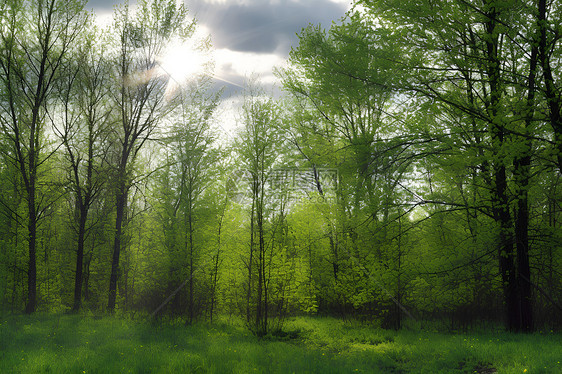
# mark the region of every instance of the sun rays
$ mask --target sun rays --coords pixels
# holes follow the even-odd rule
[[[207,74],[211,74],[212,57],[207,39],[196,38],[192,38],[188,40],[180,40],[179,38],[173,40],[168,43],[163,52],[157,60],[158,64],[157,74],[161,76],[166,76],[169,78],[165,93],[166,98],[170,98],[175,94],[179,88],[193,80],[198,79]]]

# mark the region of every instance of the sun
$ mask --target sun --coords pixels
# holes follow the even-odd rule
[[[167,90],[166,94],[171,94],[180,87],[190,81],[198,78],[208,72],[210,62],[209,49],[204,45],[203,41],[186,40],[174,39],[168,43],[158,60],[160,74],[169,77]]]
[[[207,53],[198,46],[191,40],[182,42],[181,40],[173,40],[168,44],[160,58],[160,67],[164,74],[169,75],[171,79],[178,81],[180,83],[202,74],[205,70],[205,65],[209,62]]]

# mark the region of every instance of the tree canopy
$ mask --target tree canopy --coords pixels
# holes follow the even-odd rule
[[[312,24],[302,29],[285,66],[276,71],[285,93],[275,97],[253,82],[248,83],[238,116],[239,130],[231,140],[221,141],[217,112],[222,92],[214,90],[210,60],[183,83],[160,65],[168,46],[193,39],[198,24],[175,0],[141,0],[135,10],[126,3],[115,8],[113,25],[101,30],[84,8],[84,1],[36,0],[0,0],[0,311],[84,311],[178,317],[189,323],[223,314],[240,316],[259,337],[281,328],[287,316],[309,313],[367,320],[390,329],[434,320],[453,330],[500,323],[511,331],[529,332],[544,326],[560,328],[562,288],[561,172],[562,168],[562,102],[559,64],[562,57],[559,34],[561,7],[547,0],[417,1],[356,0],[347,15],[327,28]],[[212,49],[207,39],[197,48]]]

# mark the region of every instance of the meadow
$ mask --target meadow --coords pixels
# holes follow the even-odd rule
[[[214,324],[202,323],[187,326],[182,322],[153,322],[108,316],[100,317],[69,315],[37,314],[29,316],[4,316],[0,322],[0,373],[357,373],[562,373],[562,337],[561,333],[539,332],[532,334],[511,334],[503,332],[449,333],[415,330],[390,331],[371,327],[357,322],[346,322],[329,318],[301,317],[289,320],[285,325],[284,332],[257,339],[238,321],[224,319]]]

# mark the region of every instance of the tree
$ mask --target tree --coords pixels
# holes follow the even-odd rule
[[[39,187],[41,171],[51,154],[46,146],[45,132],[51,99],[55,93],[55,86],[70,50],[79,33],[86,24],[83,1],[35,0],[31,1],[1,1],[2,15],[0,67],[2,72],[0,76],[3,96],[0,118],[2,130],[8,138],[12,149],[10,158],[19,171],[23,181],[27,203],[28,256],[28,299],[25,312],[32,313],[37,309],[37,268],[36,261],[37,227],[50,201],[45,201],[46,194]],[[30,23],[23,22],[29,17],[35,21]]]
[[[183,5],[177,7],[177,2],[172,0],[140,0],[135,14],[131,12],[127,4],[117,9],[115,15],[116,27],[115,34],[116,38],[115,74],[118,78],[115,83],[116,93],[113,98],[118,114],[119,125],[114,132],[114,188],[116,213],[115,220],[115,231],[110,279],[109,284],[108,311],[114,311],[116,302],[119,267],[119,259],[122,242],[123,227],[129,192],[134,175],[134,163],[144,144],[155,134],[158,124],[166,113],[173,107],[175,102],[165,94],[169,78],[158,73],[157,62],[167,43],[175,38],[186,39],[193,33],[194,23],[187,21],[187,11]]]
[[[212,115],[218,102],[219,93],[212,94],[208,98],[204,91],[209,87],[203,82],[201,90],[195,90],[181,107],[181,113],[172,130],[172,140],[169,145],[173,151],[173,174],[176,178],[175,211],[174,218],[182,228],[183,239],[180,244],[185,249],[188,262],[188,322],[192,323],[195,310],[194,292],[195,270],[198,255],[197,247],[202,248],[202,240],[197,244],[195,240],[196,230],[201,226],[203,206],[206,191],[213,179],[213,171],[212,166],[219,154],[212,148],[214,139],[210,130],[210,123]]]
[[[275,164],[278,148],[281,143],[279,128],[280,122],[279,111],[272,99],[267,97],[260,91],[249,88],[246,93],[241,115],[244,126],[236,144],[236,148],[242,164],[248,173],[251,204],[250,213],[250,229],[249,258],[247,263],[248,273],[248,278],[246,304],[246,312],[247,322],[259,337],[268,333],[268,304],[269,300],[268,289],[268,254],[266,243],[267,202],[270,197],[268,187],[269,178]]]
[[[496,222],[498,235],[497,259],[502,279],[507,325],[510,330],[532,330],[531,296],[529,291],[528,218],[527,182],[531,175],[532,140],[531,124],[536,120],[533,110],[536,91],[537,55],[535,26],[525,14],[526,4],[519,2],[482,1],[481,5],[462,1],[443,4],[403,2],[398,5],[387,1],[358,1],[364,5],[370,21],[379,23],[381,27],[371,27],[372,32],[389,35],[383,47],[391,50],[402,49],[402,55],[395,59],[397,69],[402,72],[400,81],[393,85],[396,90],[414,95],[427,103],[437,103],[439,110],[448,116],[444,122],[449,132],[445,137],[430,133],[428,139],[438,139],[447,145],[448,151],[461,152],[468,148],[475,156],[469,168],[478,172],[473,175],[483,179],[478,189],[488,197],[486,213],[491,215]],[[511,210],[515,200],[518,206],[515,219]],[[518,191],[518,197],[511,194],[512,190]],[[467,206],[475,212],[479,207]],[[379,82],[363,77],[374,84]],[[527,286],[521,283],[527,277]],[[521,157],[514,155],[523,150]]]
[[[106,161],[108,128],[112,119],[112,109],[107,98],[110,94],[108,61],[103,55],[104,41],[99,42],[100,33],[90,25],[91,32],[85,36],[75,58],[66,69],[67,75],[62,79],[58,88],[61,102],[61,119],[55,125],[55,130],[62,142],[69,168],[68,182],[75,202],[75,222],[77,230],[77,241],[73,311],[77,312],[81,307],[85,243],[87,234],[93,225],[87,226],[90,209],[103,191],[107,169]]]
[[[393,214],[393,209],[400,211],[400,202],[395,198],[409,166],[415,159],[409,149],[416,141],[408,134],[394,135],[402,131],[400,107],[394,91],[387,89],[396,79],[386,64],[372,64],[380,36],[363,27],[364,22],[358,13],[325,31],[319,26],[308,26],[299,36],[299,45],[291,51],[289,68],[279,72],[285,87],[296,99],[300,107],[294,119],[294,144],[314,172],[316,189],[321,196],[325,196],[316,168],[322,166],[338,170],[337,204],[333,207],[337,213],[335,223],[328,221],[335,289],[342,296],[360,293],[365,297],[337,301],[341,304],[353,303],[356,308],[374,304],[375,294],[384,292],[374,292],[368,281],[355,292],[356,282],[353,278],[364,278],[364,272],[374,270],[374,262],[384,263],[383,252],[369,253],[368,247],[382,248],[387,239],[384,234],[390,222],[389,217],[401,217]],[[342,276],[350,281],[346,284],[341,282]]]

